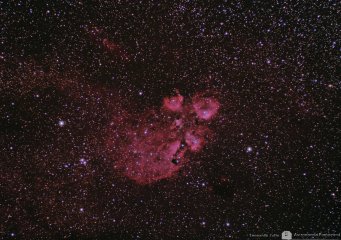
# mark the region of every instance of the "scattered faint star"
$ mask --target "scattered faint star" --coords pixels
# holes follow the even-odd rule
[[[249,153],[253,151],[253,148],[249,146],[248,148],[247,146],[246,152]]]
[[[61,120],[58,122],[58,124],[61,128],[62,127],[65,125],[65,121]]]

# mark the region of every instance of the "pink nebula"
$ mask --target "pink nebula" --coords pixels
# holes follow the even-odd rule
[[[173,97],[167,98],[169,97],[164,98],[164,107],[169,110],[171,111],[178,112],[182,110],[183,98],[184,100],[183,96],[179,95]]]
[[[117,126],[122,126],[121,129],[115,130],[111,135],[108,147],[115,160],[114,168],[130,179],[141,185],[153,183],[162,179],[170,178],[176,174],[184,165],[189,163],[189,158],[192,153],[200,152],[207,143],[207,139],[211,135],[211,131],[205,123],[196,121],[196,116],[192,114],[194,113],[201,119],[209,121],[217,114],[220,104],[215,98],[204,98],[194,97],[193,104],[189,101],[184,104],[184,97],[178,93],[176,96],[163,98],[163,107],[158,111],[154,109],[147,110],[146,113],[139,116],[126,116],[126,120],[122,120]],[[139,124],[127,123],[129,119],[137,119]]]
[[[220,105],[218,101],[216,99],[212,98],[195,98],[193,102],[193,106],[196,113],[199,118],[205,120],[209,120],[213,118],[217,113],[220,107]]]

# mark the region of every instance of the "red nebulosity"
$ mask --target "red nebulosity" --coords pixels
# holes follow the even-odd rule
[[[196,97],[193,102],[193,106],[198,117],[201,119],[205,120],[209,120],[213,118],[217,113],[219,109],[220,105],[218,101],[216,99],[212,98],[208,98],[206,97],[202,98]]]
[[[112,56],[116,56],[125,61],[129,60],[129,56],[127,52],[122,45],[123,44],[120,44],[116,41],[110,40],[107,33],[102,29],[98,27],[94,26],[86,26],[85,29],[87,33],[96,44],[98,44],[104,48],[107,52],[112,54]]]
[[[131,179],[141,184],[147,184],[164,178],[171,177],[176,172],[177,172],[185,160],[181,158],[182,164],[174,164],[174,161],[178,160],[183,156],[181,148],[181,141],[174,136],[168,136],[168,133],[160,129],[143,135],[146,136],[139,136],[133,139],[130,146],[130,150],[126,149],[127,158],[125,163],[123,163],[125,175]]]
[[[208,141],[207,141],[211,135],[211,129],[205,124],[217,114],[219,107],[219,102],[213,98],[195,98],[193,102],[184,103],[184,97],[178,93],[175,97],[165,97],[163,101],[163,107],[158,111],[152,110],[148,110],[140,116],[127,116],[126,119],[120,118],[122,121],[116,123],[119,127],[114,131],[112,131],[108,146],[109,150],[113,155],[115,162],[114,167],[121,172],[125,176],[139,184],[149,184],[165,178],[169,178],[175,175],[184,165],[188,163],[191,152],[193,153],[200,152]],[[204,122],[200,122],[196,121],[197,118],[207,120]],[[208,111],[207,116],[201,111]],[[137,121],[128,123],[129,119]]]
[[[191,151],[196,152],[200,151],[204,146],[205,142],[205,140],[204,136],[208,136],[210,132],[210,131],[207,127],[201,126],[200,125],[194,129],[189,129],[191,130],[186,131],[185,136],[185,141]]]
[[[106,38],[105,37],[102,41],[104,47],[111,51],[116,51],[120,52],[121,50],[120,46],[110,41],[110,40]]]
[[[102,43],[105,48],[106,49],[116,55],[121,57],[124,60],[128,60],[129,58],[125,51],[123,50],[121,46],[114,42],[109,40],[108,38],[104,38],[102,41]]]
[[[164,100],[164,107],[169,110],[172,111],[176,112],[180,112],[182,109],[183,100],[184,98],[179,93],[177,96],[169,97],[171,98],[165,97]]]

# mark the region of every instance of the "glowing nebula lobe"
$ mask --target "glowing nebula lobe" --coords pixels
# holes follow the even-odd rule
[[[163,107],[158,111],[151,109],[146,111],[146,113],[135,117],[139,120],[139,124],[130,124],[123,129],[120,136],[111,140],[111,147],[120,145],[118,152],[115,155],[115,168],[120,170],[125,176],[139,184],[149,184],[165,178],[170,178],[189,162],[190,152],[198,152],[202,150],[210,135],[211,131],[206,124],[217,114],[219,107],[219,102],[213,98],[202,98],[196,97],[191,101],[184,105],[184,97],[179,94],[175,96],[163,98]],[[125,139],[124,144],[117,144],[121,139]]]
[[[169,110],[172,111],[177,112],[175,111],[180,112],[182,110],[183,98],[184,100],[183,96],[179,95],[173,97],[167,98],[169,97],[164,98],[164,107]]]
[[[199,99],[194,99],[193,107],[194,107],[196,113],[199,118],[205,120],[209,120],[214,117],[217,113],[219,109],[220,105],[218,101],[213,98],[197,98]]]

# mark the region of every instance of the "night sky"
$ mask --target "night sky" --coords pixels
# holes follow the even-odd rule
[[[341,219],[340,192],[341,126],[341,81],[337,69],[340,65],[340,1],[321,1],[190,1],[76,1],[0,1],[0,239],[139,239],[143,240],[170,239],[257,239],[249,234],[278,234],[277,240],[284,229],[296,233],[340,233]]]

